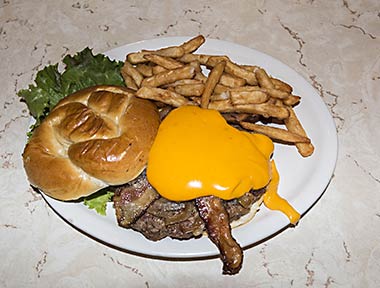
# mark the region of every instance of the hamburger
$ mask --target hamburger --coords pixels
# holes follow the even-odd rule
[[[25,148],[23,156],[25,170],[32,185],[51,197],[64,201],[84,199],[84,203],[100,190],[107,189],[106,200],[111,194],[118,225],[141,233],[149,240],[156,241],[168,237],[184,240],[207,235],[220,251],[224,274],[237,274],[242,267],[243,253],[239,243],[232,237],[231,228],[241,225],[252,219],[263,202],[268,208],[282,211],[294,225],[301,216],[276,192],[279,179],[275,164],[271,157],[274,148],[272,140],[264,135],[247,132],[261,126],[244,125],[272,117],[282,121],[290,115],[291,107],[299,103],[299,97],[291,95],[292,89],[288,84],[268,76],[264,70],[255,66],[236,65],[225,56],[192,54],[205,40],[203,36],[198,36],[180,45],[152,51],[145,50],[127,55],[125,62],[113,61],[100,54],[94,56],[88,47],[74,57],[68,55],[63,60],[65,71],[60,73],[57,65],[48,66],[37,74],[35,85],[19,92],[36,121],[36,127]],[[288,137],[269,136],[285,142],[310,144],[310,139],[282,130]],[[209,76],[204,75],[201,65],[209,70]]]
[[[146,238],[155,241],[168,237],[185,240],[207,234],[220,251],[224,274],[236,274],[241,269],[243,257],[242,249],[232,236],[230,229],[251,220],[261,204],[270,185],[271,171],[270,156],[273,150],[273,144],[266,136],[249,134],[231,127],[218,112],[193,106],[186,106],[175,109],[164,117],[152,101],[137,98],[134,91],[124,87],[104,85],[86,88],[62,99],[36,129],[26,146],[23,153],[24,167],[31,184],[53,198],[64,201],[80,199],[107,187],[115,192],[113,199],[116,216],[119,225],[142,233]],[[229,138],[238,140],[230,145],[222,144]],[[225,132],[227,138],[218,137]],[[256,159],[246,156],[254,154]]]

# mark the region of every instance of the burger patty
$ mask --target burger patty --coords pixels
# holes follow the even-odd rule
[[[166,237],[178,239],[187,239],[195,237],[200,237],[207,228],[203,219],[201,218],[195,201],[177,202],[170,201],[160,196],[149,183],[146,177],[146,173],[144,172],[134,180],[122,186],[117,187],[113,198],[117,221],[120,226],[133,229],[141,233],[150,240],[157,241]],[[250,212],[251,207],[264,193],[266,189],[252,190],[241,197],[233,200],[226,201],[222,200],[223,205],[228,215],[229,223],[236,220]]]
[[[132,223],[131,228],[142,233],[148,239],[156,241],[168,237],[179,239],[187,239],[201,236],[205,228],[204,224],[198,213],[193,201],[189,202],[182,202],[178,203],[169,201],[161,197],[153,203],[141,217],[136,220],[136,222]]]

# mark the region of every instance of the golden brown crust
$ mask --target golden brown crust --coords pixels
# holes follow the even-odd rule
[[[23,154],[24,166],[30,182],[34,186],[38,188],[51,197],[62,200],[70,200],[89,195],[98,190],[110,185],[117,185],[126,183],[139,175],[146,165],[149,151],[158,129],[159,123],[159,114],[154,104],[146,100],[136,98],[133,91],[126,88],[113,86],[95,86],[77,92],[61,100],[48,116],[36,130],[26,146]]]

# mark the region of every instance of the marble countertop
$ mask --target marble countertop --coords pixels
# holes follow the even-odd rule
[[[0,124],[0,253],[2,260],[0,266],[0,287],[281,287],[380,287],[380,154],[380,112],[380,2],[375,0],[361,1],[344,0],[340,1],[272,1],[185,1],[134,1],[112,0],[46,1],[36,0],[28,1],[4,0],[0,3]],[[295,229],[287,229],[275,236],[244,251],[245,255],[243,268],[237,276],[221,275],[221,263],[218,258],[188,261],[167,261],[133,255],[107,246],[74,229],[54,213],[39,194],[31,190],[24,171],[21,156],[29,123],[29,115],[25,104],[15,94],[33,81],[37,71],[47,65],[59,62],[64,55],[74,53],[88,46],[99,52],[141,40],[169,36],[198,35],[230,41],[262,51],[280,60],[298,72],[313,86],[323,99],[335,121],[339,142],[338,160],[332,180],[321,198],[303,218]]]

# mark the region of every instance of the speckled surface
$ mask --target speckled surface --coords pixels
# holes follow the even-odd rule
[[[380,148],[380,133],[378,127],[380,120],[380,2],[375,0],[361,1],[234,1],[128,1],[59,1],[21,1],[5,0],[0,2],[0,141],[0,253],[2,260],[0,266],[0,287],[240,287],[380,287]],[[220,259],[196,261],[165,261],[135,256],[106,246],[73,229],[53,212],[41,197],[29,187],[22,165],[21,154],[24,146],[30,117],[26,108],[15,93],[32,82],[38,70],[49,64],[58,62],[67,53],[71,54],[88,46],[98,53],[132,42],[166,36],[198,35],[239,43],[264,52],[277,58],[301,74],[319,93],[328,107],[336,123],[339,141],[338,161],[332,181],[321,198],[295,229],[288,229],[272,238],[245,251],[243,270],[237,276],[222,276]]]

